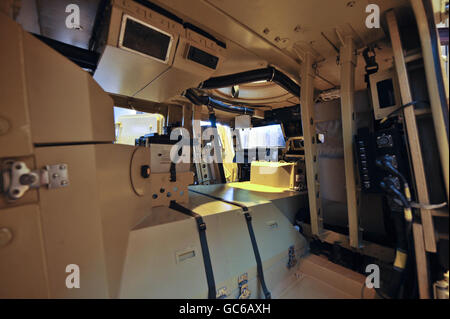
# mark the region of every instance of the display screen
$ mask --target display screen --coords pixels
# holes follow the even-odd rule
[[[396,104],[394,88],[392,79],[386,79],[382,81],[376,83],[377,88],[379,103],[380,108],[385,108],[395,106]]]
[[[150,27],[136,21],[126,16],[126,22],[125,29],[121,45],[132,50],[155,58],[164,61],[166,60],[167,55],[171,39],[171,37]]]
[[[238,132],[240,147],[242,149],[271,148],[284,148],[286,144],[281,124],[274,124],[272,125],[264,126],[252,128],[239,129]]]

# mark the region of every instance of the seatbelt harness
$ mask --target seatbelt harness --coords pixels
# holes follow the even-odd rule
[[[261,259],[257,243],[252,224],[252,217],[249,211],[248,207],[240,203],[225,200],[215,196],[209,194],[205,194],[194,190],[189,190],[191,191],[211,198],[233,205],[240,207],[243,210],[253,249],[257,266],[257,273],[264,295],[266,299],[271,299],[271,294],[267,287],[265,282],[263,268]]]
[[[206,225],[203,220],[203,218],[198,214],[177,203],[173,199],[170,203],[169,208],[195,218],[197,225],[201,246],[204,264],[207,282],[208,288],[208,299],[216,299],[216,289],[213,271],[210,256],[206,234]]]

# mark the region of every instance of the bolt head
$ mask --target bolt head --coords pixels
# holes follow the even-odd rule
[[[36,176],[32,174],[25,174],[21,176],[19,180],[22,185],[29,185],[33,184],[36,180]]]

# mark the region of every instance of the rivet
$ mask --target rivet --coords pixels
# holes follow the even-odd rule
[[[9,131],[10,127],[9,121],[5,119],[0,117],[0,135],[4,135],[5,134]]]
[[[10,229],[5,227],[1,227],[3,228],[0,228],[0,247],[4,247],[8,245],[12,240],[13,239],[13,235]]]

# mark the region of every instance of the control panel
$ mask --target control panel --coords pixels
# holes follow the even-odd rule
[[[401,172],[404,176],[408,176],[408,162],[405,156],[406,152],[406,148],[403,136],[403,131],[400,125],[396,125],[386,129],[381,129],[371,133],[368,128],[363,128],[359,129],[355,138],[355,144],[362,191],[368,193],[380,193],[384,191],[380,188],[380,183],[385,176],[390,176],[389,172],[376,165],[376,161],[387,155],[392,159],[392,164],[394,168]]]

